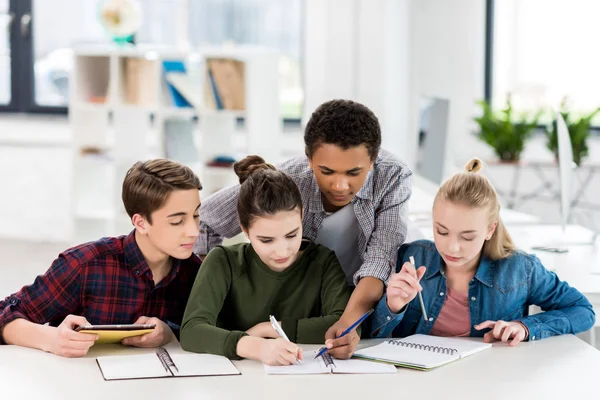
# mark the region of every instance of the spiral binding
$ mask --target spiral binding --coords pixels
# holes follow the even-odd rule
[[[169,354],[165,348],[161,347],[160,347],[156,349],[156,354],[165,369],[171,372],[172,374],[172,370],[171,368],[175,369],[175,371],[179,372],[178,368],[177,367]]]
[[[404,342],[400,340],[389,340],[388,343],[394,345],[409,348],[427,351],[443,354],[453,355],[459,351],[453,348],[442,347],[430,345],[426,345],[417,343]]]
[[[320,357],[322,357],[326,367],[330,367],[328,366],[333,365],[335,366],[335,364],[332,357],[329,353],[325,353]]]

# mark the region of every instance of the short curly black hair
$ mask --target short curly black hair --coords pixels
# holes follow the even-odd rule
[[[381,145],[381,128],[377,117],[369,108],[359,103],[350,100],[336,99],[321,104],[312,114],[305,128],[304,138],[306,155],[311,159],[315,150],[322,144],[333,144],[346,149],[364,144],[372,161],[376,159]]]

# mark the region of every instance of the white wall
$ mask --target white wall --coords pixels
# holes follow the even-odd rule
[[[449,134],[446,171],[450,172],[456,159],[461,163],[475,155],[485,158],[490,154],[489,149],[471,136],[474,126],[472,119],[477,111],[474,101],[483,97],[484,89],[485,22],[485,2],[480,0],[306,0],[305,37],[305,117],[307,118],[317,105],[332,98],[349,98],[363,103],[373,109],[379,117],[383,128],[383,145],[413,165],[416,143],[420,95],[450,99]]]
[[[485,38],[485,2],[481,0],[454,0],[450,1],[432,0],[413,0],[411,12],[413,50],[412,54],[415,72],[415,94],[443,98],[450,100],[448,135],[446,161],[446,175],[452,172],[452,168],[457,162],[460,166],[470,158],[476,156],[486,159],[493,154],[486,146],[473,137],[472,133],[476,128],[473,118],[479,111],[474,102],[484,97]]]
[[[304,64],[305,104],[304,123],[319,104],[335,98],[351,99],[363,103],[376,113],[382,125],[384,147],[407,159],[411,156],[412,146],[407,145],[407,132],[415,130],[415,120],[409,111],[411,95],[410,78],[410,43],[409,38],[410,0],[306,0]]]

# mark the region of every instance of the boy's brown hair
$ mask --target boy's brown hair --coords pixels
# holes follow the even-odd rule
[[[165,203],[170,193],[176,190],[202,189],[200,181],[196,174],[188,167],[167,159],[155,159],[142,162],[136,162],[128,171],[122,184],[122,200],[126,211],[131,218],[135,214],[139,214],[152,223],[151,214],[162,207]]]

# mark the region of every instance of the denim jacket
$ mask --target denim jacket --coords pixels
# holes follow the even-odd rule
[[[494,261],[482,255],[477,272],[469,284],[470,337],[482,337],[489,329],[478,331],[474,326],[487,320],[520,321],[529,329],[529,341],[542,339],[556,335],[582,332],[591,328],[595,321],[595,314],[590,303],[578,290],[559,280],[556,274],[547,270],[536,256],[517,251],[506,259]],[[416,267],[426,266],[426,271],[420,282],[428,320],[424,322],[418,297],[414,299],[398,314],[392,313],[387,306],[387,296],[383,297],[377,306],[371,322],[372,337],[404,337],[414,334],[429,334],[445,302],[447,290],[446,278],[443,269],[443,261],[433,242],[424,240],[402,245],[398,253],[397,271],[414,255]],[[529,305],[537,305],[545,312],[528,316]]]

